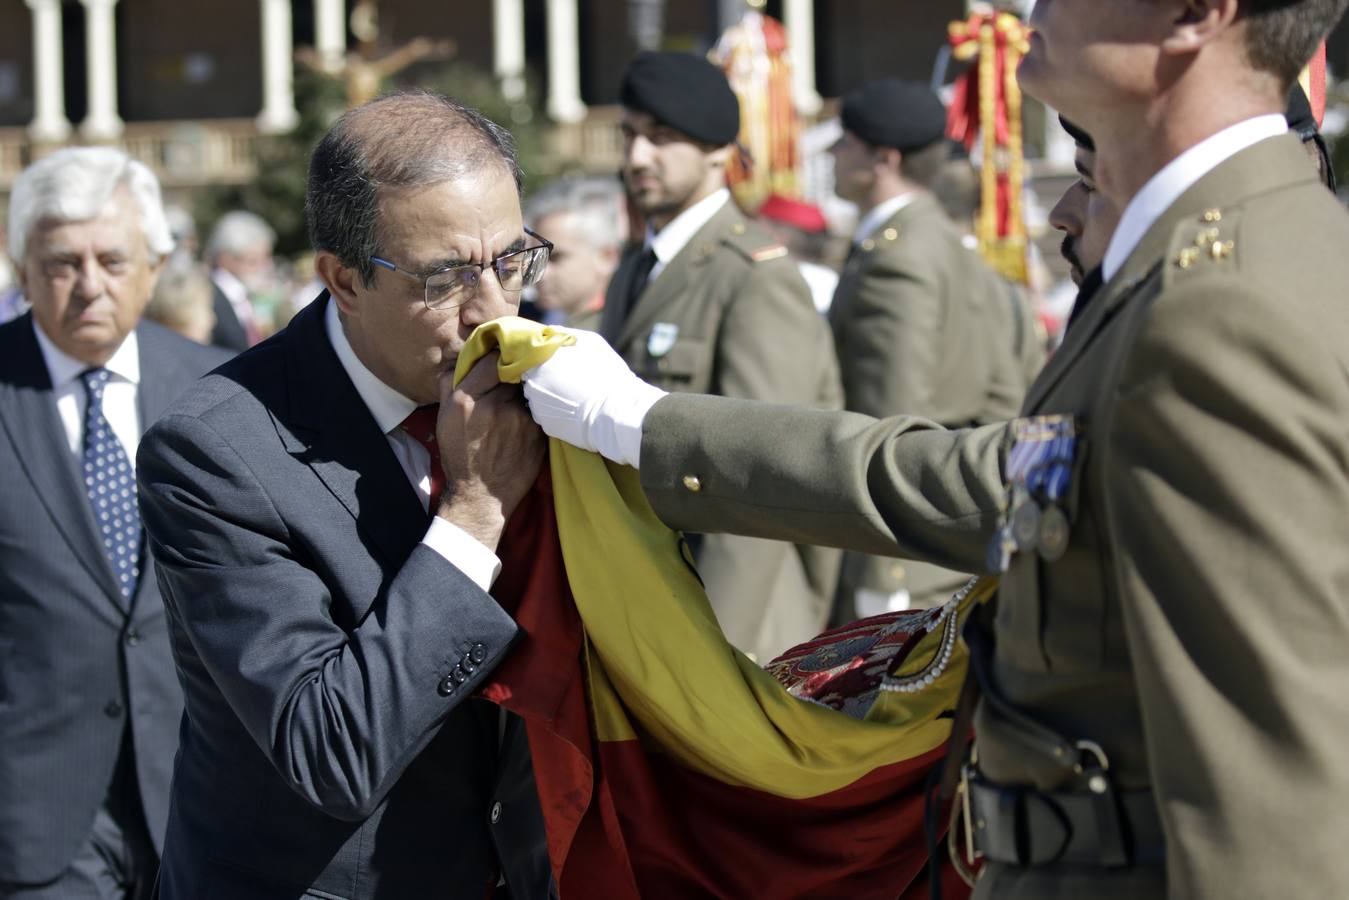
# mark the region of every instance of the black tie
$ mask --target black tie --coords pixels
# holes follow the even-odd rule
[[[651,245],[646,245],[635,267],[632,279],[629,284],[629,289],[624,312],[625,316],[630,314],[647,283],[651,272],[657,261],[657,257]]]
[[[1067,332],[1082,315],[1093,298],[1100,290],[1104,284],[1102,268],[1098,265],[1086,275],[1079,289],[1079,293],[1075,302],[1064,331],[1065,337]]]

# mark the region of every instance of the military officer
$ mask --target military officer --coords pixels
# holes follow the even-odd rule
[[[1019,74],[1026,89],[1096,137],[1098,187],[1124,210],[1103,260],[1103,285],[1027,395],[1022,420],[953,432],[921,419],[774,410],[737,400],[673,396],[631,403],[632,389],[604,373],[617,364],[598,338],[564,349],[528,377],[526,396],[545,431],[637,466],[656,513],[671,526],[828,542],[871,552],[899,553],[1002,575],[992,629],[968,632],[982,695],[975,718],[977,761],[969,777],[974,839],[987,859],[975,897],[1340,897],[1349,878],[1341,837],[1349,831],[1349,709],[1341,694],[1349,674],[1349,434],[1349,317],[1343,316],[1343,285],[1349,282],[1349,218],[1326,189],[1281,115],[1285,92],[1349,0],[1057,0],[1034,7],[1035,35]]]
[[[808,287],[784,247],[738,210],[725,185],[725,168],[739,132],[739,103],[722,72],[701,57],[680,53],[642,53],[627,68],[621,89],[625,187],[648,225],[644,243],[625,254],[607,292],[600,329],[638,375],[664,391],[705,393],[835,409],[841,404],[836,364],[825,324],[815,310]],[[734,644],[764,660],[820,631],[827,617],[839,566],[837,552],[741,537],[714,536],[693,540],[698,568],[723,629]]]
[[[879,418],[902,414],[926,417],[950,427],[1006,420],[1017,413],[1030,378],[1015,353],[1018,297],[977,255],[928,189],[948,160],[945,107],[928,85],[888,78],[866,84],[845,97],[841,107],[842,134],[830,150],[834,161],[835,193],[857,205],[862,216],[829,315],[844,385],[846,409]],[[838,622],[890,610],[942,604],[970,576],[927,563],[852,553],[845,555],[835,618]]]

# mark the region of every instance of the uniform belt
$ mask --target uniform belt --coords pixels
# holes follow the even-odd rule
[[[1047,792],[1025,787],[996,786],[974,774],[967,782],[975,848],[991,861],[1023,867],[1063,864],[1106,867],[1162,864],[1165,859],[1164,836],[1151,790],[1094,792],[1090,789]]]

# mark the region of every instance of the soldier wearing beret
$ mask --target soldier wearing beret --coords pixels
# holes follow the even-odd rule
[[[928,86],[891,78],[872,82],[844,97],[841,114],[843,133],[832,147],[837,195],[856,204],[862,216],[829,315],[841,370],[847,409],[879,418],[903,414],[927,417],[951,428],[1004,420],[1017,412],[1030,378],[1018,360],[1016,334],[1020,297],[981,261],[928,189],[948,158],[945,107]],[[885,611],[942,604],[969,575],[922,562],[850,553],[845,556],[835,617],[840,622]]]
[[[1000,575],[996,605],[967,635],[977,690],[976,751],[966,771],[971,831],[985,861],[975,898],[1195,898],[1340,897],[1348,884],[1349,710],[1342,693],[1349,673],[1349,326],[1342,302],[1349,276],[1349,217],[1324,186],[1282,114],[1286,92],[1349,0],[1056,0],[1035,4],[1030,49],[1018,72],[1024,89],[1071,118],[1096,139],[1098,188],[1123,210],[1102,262],[1103,283],[1027,395],[1020,420],[953,431],[912,416],[880,421],[850,413],[792,412],[724,398],[636,395],[630,383],[602,376],[618,365],[600,338],[579,342],[527,376],[526,396],[545,431],[640,468],[644,491],[663,522],[676,527],[821,541],[865,551],[913,556]]]
[[[666,391],[702,393],[836,409],[841,404],[837,369],[825,324],[815,310],[809,290],[785,248],[735,206],[725,185],[725,168],[739,133],[739,102],[722,72],[703,58],[683,53],[642,53],[627,68],[621,90],[625,186],[649,225],[644,243],[626,252],[608,288],[600,330],[641,378]],[[693,540],[698,567],[723,629],[734,644],[764,660],[820,631],[827,617],[838,569],[838,552],[720,534]]]

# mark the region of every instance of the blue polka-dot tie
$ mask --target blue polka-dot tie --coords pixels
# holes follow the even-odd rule
[[[124,448],[112,430],[103,412],[104,391],[111,374],[107,369],[89,369],[80,375],[87,393],[84,439],[83,474],[86,488],[103,541],[104,551],[112,565],[123,597],[130,600],[138,582],[141,526],[138,508],[134,470]]]

